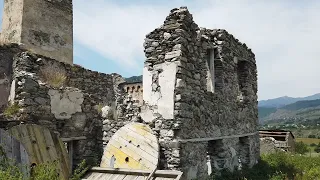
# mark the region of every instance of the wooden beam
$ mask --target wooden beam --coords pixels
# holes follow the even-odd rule
[[[237,138],[241,137],[252,136],[260,133],[258,132],[253,132],[255,133],[250,133],[238,135],[224,136],[217,137],[201,138],[185,139],[178,139],[179,142],[201,142],[206,141],[219,140],[224,139]]]
[[[81,140],[86,140],[86,137],[85,136],[82,136],[78,137],[73,137],[63,138],[59,138],[64,142],[74,141]]]
[[[70,174],[72,174],[73,164],[73,153],[74,145],[74,141],[67,142],[68,144],[68,150],[70,165]]]
[[[147,179],[147,180],[151,180],[151,179],[155,173],[157,169],[156,167],[149,175]]]
[[[108,173],[118,174],[135,175],[145,175],[143,176],[150,175],[152,172],[153,171],[145,170],[129,169],[109,168],[93,167],[87,172],[91,172]],[[173,178],[181,177],[182,173],[181,171],[167,170],[156,170],[154,174],[154,177],[158,177]]]

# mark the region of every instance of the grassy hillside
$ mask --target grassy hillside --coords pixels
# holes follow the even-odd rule
[[[134,76],[127,78],[125,78],[126,82],[132,83],[133,82],[142,82],[142,75],[138,76]]]
[[[270,122],[274,123],[279,122],[289,122],[301,124],[302,123],[312,124],[316,125],[320,120],[320,99],[316,99],[318,100],[306,100],[300,101],[284,106],[280,108],[273,108],[259,107],[259,118],[260,122],[264,122],[265,123]]]
[[[313,95],[305,97],[299,97],[297,98],[285,96],[277,98],[265,100],[262,100],[258,102],[258,106],[261,107],[271,107],[280,108],[289,104],[296,103],[294,102],[301,101],[306,101],[320,99],[320,93],[318,93]]]
[[[320,106],[320,99],[316,99],[318,100],[310,100],[300,101],[287,105],[283,107],[280,108],[283,109],[284,109],[293,111],[301,109],[310,108]]]
[[[261,119],[268,116],[272,113],[276,112],[277,110],[277,108],[271,107],[258,107],[258,111],[259,119]]]

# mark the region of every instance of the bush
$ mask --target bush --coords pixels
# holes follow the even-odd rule
[[[316,138],[316,135],[308,135],[308,138]]]
[[[295,142],[295,152],[299,154],[303,154],[302,155],[307,153],[308,151],[309,153],[308,145],[302,142]]]
[[[222,179],[231,180],[284,180],[288,179],[301,180],[314,180],[320,178],[320,157],[309,157],[297,155],[292,154],[284,152],[277,152],[275,153],[262,155],[260,160],[258,164],[257,164],[251,168],[244,167],[241,171],[236,171],[232,173],[226,171],[222,171],[220,175],[212,175],[210,180],[218,180]]]
[[[23,174],[21,171],[15,164],[12,160],[8,159],[1,145],[0,146],[0,180],[26,180],[26,178],[24,178]],[[60,180],[57,164],[59,162],[50,162],[46,163],[40,164],[39,165],[32,167],[31,168],[30,176],[27,180]],[[78,166],[78,167],[74,172],[70,180],[80,180],[81,178],[86,172],[89,169],[86,164],[85,160],[83,160]]]
[[[314,143],[311,143],[310,146],[313,147],[318,146]]]

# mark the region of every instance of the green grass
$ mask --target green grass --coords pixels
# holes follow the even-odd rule
[[[311,143],[318,144],[320,143],[320,139],[314,138],[296,138],[295,141],[298,142],[302,142],[308,145],[313,144]]]
[[[4,115],[7,117],[11,117],[18,113],[20,108],[20,106],[16,103],[9,105],[4,111]]]
[[[50,162],[39,164],[33,168],[32,169],[28,168],[30,173],[30,177],[24,177],[23,172],[22,174],[21,168],[15,165],[14,161],[8,158],[2,146],[0,144],[0,180],[60,180],[59,174],[59,170],[57,166],[58,161],[54,162]],[[86,173],[89,168],[86,164],[87,163],[83,160],[74,171],[73,175],[70,178],[70,180],[80,180],[82,176]],[[27,165],[22,165],[22,164],[19,166],[23,167],[27,167]]]
[[[211,180],[316,180],[320,178],[320,157],[312,157],[302,156],[294,154],[282,152],[278,152],[270,154],[265,154],[261,156],[261,161],[252,168],[245,168],[240,171],[236,171],[232,173],[223,170],[220,176],[213,176],[208,179]]]

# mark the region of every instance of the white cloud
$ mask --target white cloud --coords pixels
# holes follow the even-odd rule
[[[124,64],[124,68],[131,69],[140,72],[141,67],[136,66],[138,62],[144,61],[143,46],[145,35],[161,25],[172,8],[187,5],[197,24],[202,27],[213,28],[222,28],[227,30],[242,42],[246,43],[255,52],[258,68],[259,90],[259,99],[263,99],[286,95],[293,96],[304,96],[320,92],[320,83],[316,83],[320,76],[319,68],[320,66],[320,34],[320,22],[318,18],[320,14],[320,1],[278,1],[228,0],[221,1],[205,0],[194,1],[174,0],[159,2],[154,6],[150,3],[128,4],[118,4],[114,1],[104,0],[96,0],[90,4],[83,0],[76,0],[74,5],[75,25],[75,41],[100,53],[107,58]]]

